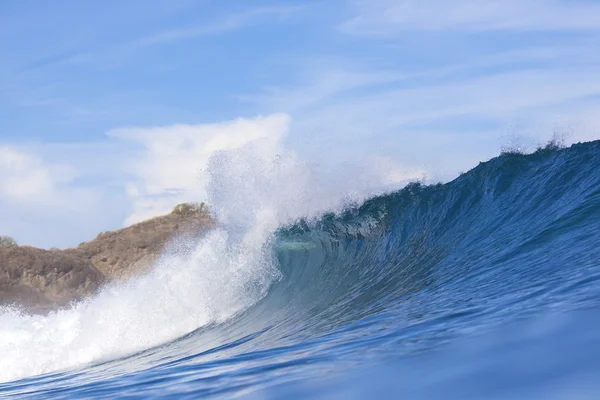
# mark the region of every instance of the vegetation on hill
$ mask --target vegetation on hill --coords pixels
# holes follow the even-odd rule
[[[12,237],[8,236],[0,236],[0,247],[17,247],[18,245],[17,243]]]
[[[206,203],[200,202],[202,203],[183,203],[176,206],[172,212],[172,214],[185,216],[196,215],[208,215],[208,209],[205,204]]]

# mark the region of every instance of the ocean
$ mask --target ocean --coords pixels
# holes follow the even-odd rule
[[[257,169],[276,172],[276,179],[238,181],[239,194],[213,189],[215,203],[230,203],[232,208],[219,210],[223,225],[195,242],[175,243],[150,274],[121,285],[108,287],[93,298],[47,315],[27,315],[11,307],[0,311],[0,396],[40,399],[103,398],[249,398],[253,399],[326,398],[595,399],[600,397],[600,140],[561,148],[552,144],[531,154],[504,153],[443,184],[412,183],[402,189],[332,208],[328,203],[314,213],[290,203],[303,194],[290,189],[287,169],[272,163]],[[261,207],[272,199],[249,196],[245,187],[286,194],[279,208]],[[239,172],[221,161],[218,177]],[[320,198],[311,194],[311,204],[320,203]],[[246,212],[239,214],[242,204],[249,204]]]

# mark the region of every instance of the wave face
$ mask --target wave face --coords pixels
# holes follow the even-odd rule
[[[233,221],[234,231],[219,230],[188,249],[166,256],[162,263],[170,265],[122,288],[113,288],[90,301],[40,319],[6,310],[0,315],[0,374],[5,381],[43,373],[47,374],[0,384],[0,395],[58,398],[117,396],[229,397],[237,395],[262,398],[371,396],[380,393],[412,397],[509,398],[516,396],[548,398],[595,398],[600,392],[600,385],[592,378],[600,373],[600,195],[600,142],[589,142],[565,149],[547,148],[528,155],[505,154],[480,165],[449,183],[429,186],[416,183],[394,193],[372,198],[358,206],[276,227],[293,216],[285,211],[284,218],[268,218],[275,214],[263,211],[258,218],[269,222],[261,229],[244,227],[251,217],[235,218],[225,212],[222,218]],[[288,190],[280,204],[288,205],[298,193]],[[242,192],[234,206],[242,205],[251,194]],[[287,179],[285,174],[269,183],[277,186]]]

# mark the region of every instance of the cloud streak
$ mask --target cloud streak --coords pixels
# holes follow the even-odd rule
[[[577,0],[573,1],[561,0],[494,0],[490,1],[460,0],[450,2],[443,0],[374,0],[366,1],[361,0],[352,2],[355,12],[354,16],[340,25],[340,29],[346,33],[370,35],[386,35],[411,31],[464,31],[469,32],[514,31],[582,30],[600,31],[600,6],[594,2]]]
[[[272,22],[286,18],[301,10],[306,7],[292,6],[280,6],[278,7],[260,7],[229,15],[220,20],[208,22],[200,22],[195,26],[184,28],[168,30],[133,41],[127,46],[140,48],[155,45],[165,44],[175,41],[225,33],[237,30],[264,21]]]

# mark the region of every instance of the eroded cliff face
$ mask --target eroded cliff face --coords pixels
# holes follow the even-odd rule
[[[67,306],[70,302],[80,300],[91,295],[103,285],[114,280],[125,280],[145,273],[175,238],[198,238],[215,224],[207,212],[181,210],[171,214],[146,221],[118,231],[99,234],[94,240],[83,243],[76,248],[61,250],[46,250],[25,246],[0,246],[0,305],[14,305],[27,311],[45,311]]]

